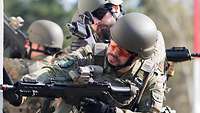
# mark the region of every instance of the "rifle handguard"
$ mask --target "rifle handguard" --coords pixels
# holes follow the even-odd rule
[[[192,57],[200,57],[200,53],[192,53],[190,54],[189,50],[185,47],[173,47],[169,49],[166,49],[166,53],[167,61],[178,62],[182,62],[187,61],[192,59]]]
[[[167,59],[168,61],[177,62],[181,62],[189,60],[191,60],[191,57],[189,52],[188,49],[187,49],[184,47],[173,47],[169,49],[166,49],[166,53]]]

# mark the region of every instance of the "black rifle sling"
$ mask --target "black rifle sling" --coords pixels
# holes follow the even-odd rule
[[[154,72],[155,67],[154,65],[150,72],[145,72],[144,70],[144,72],[141,76],[140,73],[141,75],[140,71],[142,71],[141,68],[143,64],[144,63],[142,63],[140,68],[137,72],[134,77],[134,83],[138,88],[139,86],[139,92],[134,100],[130,103],[129,108],[131,108],[132,111],[137,111],[138,104],[139,104],[146,88],[150,77]]]

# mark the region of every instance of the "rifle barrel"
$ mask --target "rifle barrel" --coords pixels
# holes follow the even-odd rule
[[[200,57],[200,53],[192,53],[191,56],[194,57]]]

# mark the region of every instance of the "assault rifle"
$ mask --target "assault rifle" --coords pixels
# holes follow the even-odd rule
[[[185,47],[173,47],[169,49],[166,49],[166,53],[167,61],[178,62],[182,62],[190,60],[194,57],[200,57],[200,53],[190,53],[188,49]]]
[[[26,40],[26,38],[27,37],[20,29],[20,28],[22,25],[23,19],[22,19],[19,17],[12,19],[8,18],[4,13],[4,54],[6,57],[15,58],[24,58],[25,56],[26,49],[24,48],[24,44]]]
[[[44,97],[55,98],[60,97],[64,98],[66,103],[72,105],[79,105],[82,98],[83,99],[85,97],[91,98],[95,98],[105,102],[111,105],[118,106],[119,108],[122,104],[115,99],[114,100],[114,96],[118,96],[122,95],[126,97],[130,97],[132,93],[129,87],[121,87],[113,86],[109,83],[105,82],[90,82],[87,84],[60,84],[51,82],[46,84],[40,83],[34,80],[30,80],[28,81],[23,81],[17,82],[13,85],[1,85],[0,88],[5,92],[12,92],[20,96],[35,97]]]

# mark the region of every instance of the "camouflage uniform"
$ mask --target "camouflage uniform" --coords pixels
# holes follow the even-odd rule
[[[51,62],[53,58],[53,54],[57,52],[62,49],[63,43],[63,38],[64,40],[63,32],[60,26],[53,22],[48,20],[37,20],[30,25],[28,29],[28,38],[30,43],[30,48],[27,48],[27,52],[28,54],[27,56],[31,59],[18,59],[4,58],[4,66],[6,70],[11,76],[14,81],[20,80],[24,74],[29,74],[38,70],[45,66],[46,66]],[[38,111],[42,107],[43,103],[43,99],[37,98],[33,99],[29,99],[25,102],[19,107],[15,107],[10,104],[7,103],[9,102],[5,102],[4,107],[4,111],[7,113],[14,113],[12,112],[20,113],[18,112],[27,113],[34,113]],[[33,44],[33,43],[38,45],[43,46],[44,50],[39,50],[33,49],[31,45]],[[40,52],[44,54],[42,54],[37,56],[32,54],[31,52]]]
[[[26,59],[18,59],[4,58],[4,66],[7,71],[11,77],[14,82],[15,82],[21,79],[22,77],[22,75],[28,74],[36,71],[40,69],[48,64],[47,59],[52,58],[52,56],[49,56],[40,61],[34,61]],[[37,109],[42,107],[40,106],[44,103],[40,103],[42,102],[41,100],[43,99],[34,98],[36,99],[29,99],[24,103],[21,106],[17,107],[16,107],[10,104],[6,101],[4,101],[4,111],[7,113],[36,113]],[[39,100],[41,101],[38,101]]]
[[[165,48],[164,41],[161,33],[158,30],[158,36],[160,37],[156,44],[156,51],[154,55],[151,59],[147,60],[137,60],[136,62],[129,72],[124,75],[121,75],[115,71],[113,71],[107,64],[106,66],[104,75],[100,77],[105,76],[106,80],[110,79],[113,84],[115,80],[119,81],[119,80],[123,81],[128,80],[132,81],[132,78],[137,75],[139,79],[143,79],[144,77],[144,73],[150,73],[152,68],[156,65],[155,71],[151,76],[146,89],[143,97],[142,98],[138,111],[147,111],[152,107],[156,109],[156,110],[160,110],[162,106],[164,95],[165,83],[166,77],[164,73]],[[31,77],[32,76],[36,76],[37,80],[41,82],[48,82],[52,76],[55,80],[56,79],[62,83],[69,82],[73,82],[71,81],[72,79],[70,73],[69,75],[70,70],[75,69],[80,65],[86,65],[93,64],[92,62],[93,60],[91,55],[93,54],[90,48],[90,46],[80,47],[77,51],[72,52],[69,56],[61,60],[57,61],[56,61],[55,65],[51,66],[44,67],[43,69],[31,74]],[[60,106],[56,109],[55,113],[76,113],[78,110],[73,106],[65,104],[63,100]],[[123,112],[132,113],[132,111],[128,110],[123,110]],[[117,108],[118,112],[121,113],[122,111],[121,109]],[[25,75],[24,78],[28,77],[29,75]],[[74,63],[78,60],[79,63]],[[122,83],[124,82],[119,82]]]
[[[90,55],[89,51],[91,50],[85,50],[88,48],[86,47],[80,52],[75,52],[72,54],[69,55],[71,56],[66,58],[60,59],[59,60],[60,62],[55,61],[55,62],[57,65],[52,66],[48,66],[42,67],[44,68],[40,70],[30,74],[25,75],[22,79],[36,79],[41,82],[49,82],[50,78],[54,78],[55,76],[55,80],[62,82],[60,83],[67,82],[72,79],[71,78],[66,76],[65,77],[66,71],[65,69],[63,72],[62,68],[65,68],[70,69],[70,68],[73,63],[74,60],[72,59],[72,56],[76,56],[77,57],[73,57],[74,58],[78,57],[80,59],[85,59],[83,60],[79,60],[84,62],[81,63],[90,62],[89,60],[91,59],[89,53]],[[70,105],[64,106],[65,104],[63,101],[61,104],[61,108],[63,105],[65,109],[59,109],[59,108],[56,110],[62,110],[58,112],[60,112],[64,110],[65,111],[70,109]],[[56,106],[57,103],[56,102],[58,101],[53,102],[53,106],[54,105]],[[28,112],[32,111],[30,112],[32,113],[36,112],[35,110],[33,111],[29,110]],[[50,69],[53,68],[53,70],[51,71],[48,70]],[[84,57],[81,55],[84,55],[88,57]],[[67,63],[63,63],[64,60]],[[36,105],[38,104],[33,104]],[[40,106],[41,108],[41,103]],[[86,58],[86,62],[85,60]],[[70,67],[68,67],[69,65]]]
[[[162,109],[164,98],[164,92],[165,90],[167,77],[166,76],[164,73],[164,72],[165,52],[163,40],[163,38],[157,42],[157,50],[158,50],[151,59],[145,60],[137,60],[134,65],[129,71],[124,74],[116,73],[116,71],[109,67],[104,71],[109,73],[107,74],[109,75],[105,75],[111,77],[117,81],[121,81],[119,82],[123,84],[127,84],[127,80],[129,80],[129,84],[139,84],[137,80],[143,81],[140,83],[144,83],[144,77],[151,73],[148,83],[148,84],[146,87],[143,95],[141,101],[137,107],[137,112],[147,112],[158,113]],[[124,109],[118,109],[117,107],[117,112],[115,113],[132,113],[132,111]],[[159,32],[159,36],[161,36],[162,38],[162,36]],[[138,85],[136,85],[140,87],[142,86]],[[152,70],[153,72],[153,73],[151,72]]]
[[[44,59],[39,61],[35,61],[27,59],[20,59],[14,58],[16,59],[10,58],[4,58],[4,66],[7,71],[9,75],[11,75],[13,81],[16,82],[16,81],[21,79],[22,77],[22,75],[28,74],[36,71],[40,69],[46,65],[48,64],[48,60],[46,59],[51,59],[52,57],[53,56],[49,56],[45,58]]]
[[[107,9],[112,10],[108,8],[104,5],[109,4],[111,4],[122,7],[123,0],[79,0],[78,3],[78,8],[72,18],[72,22],[78,22],[76,21],[80,22],[81,21],[82,23],[82,18],[81,20],[80,15],[84,14],[85,12],[89,12],[91,13],[98,9],[99,8],[103,7]],[[91,31],[90,32],[91,36],[87,38],[86,37],[82,37],[87,39],[80,39],[77,37],[73,35],[72,36],[73,40],[71,46],[70,46],[72,51],[74,51],[78,49],[79,47],[83,47],[88,44],[92,46],[90,47],[93,47],[95,43],[102,42],[102,43],[106,41],[105,40],[100,38],[97,34],[97,31],[93,31],[92,27],[89,26]],[[119,10],[121,11],[117,13],[120,13],[120,16],[115,16],[115,13],[117,12],[113,12],[109,11],[112,13],[114,19],[115,17],[116,21],[117,19],[122,16],[122,9]],[[115,22],[110,22],[112,23],[104,23],[104,24],[110,27],[112,25],[107,25],[108,24],[112,24]],[[108,36],[107,38],[109,38]]]
[[[155,42],[153,42],[153,46],[154,50],[150,51],[146,54],[144,54],[145,59],[141,58],[133,62],[130,68],[125,73],[121,73],[115,70],[104,60],[103,66],[104,68],[104,72],[101,76],[95,79],[102,81],[109,81],[113,84],[130,84],[130,86],[135,86],[139,88],[143,86],[144,82],[144,78],[148,75],[151,75],[148,79],[147,85],[144,91],[144,93],[139,104],[138,103],[136,112],[145,112],[156,113],[160,112],[163,103],[166,77],[164,74],[164,65],[166,53],[165,52],[165,46],[163,38],[161,32],[157,31],[154,27],[149,27],[154,29],[156,38]],[[76,51],[73,51],[69,56],[54,62],[56,63],[53,65],[44,67],[43,69],[33,73],[29,75],[24,76],[24,78],[31,76],[36,76],[36,79],[41,82],[48,82],[53,78],[58,82],[64,83],[68,82],[73,83],[73,80],[76,79],[76,73],[74,74],[78,66],[85,66],[91,64],[95,64],[94,60],[98,55],[90,48],[92,47],[88,45],[80,48]],[[63,102],[56,107],[55,113],[77,113],[78,111],[75,106],[68,105]],[[141,17],[144,21],[148,20],[147,22],[152,26],[152,21],[147,17],[137,13],[135,14],[131,14],[127,16],[137,16]],[[116,113],[133,113],[130,108],[124,109],[120,108],[116,108]],[[129,102],[134,98],[132,97],[125,100],[124,103]],[[105,55],[106,47],[105,51],[97,52],[96,53],[104,53],[104,58],[106,57]],[[138,23],[138,17],[133,22]],[[149,36],[145,34],[144,36],[145,38]],[[122,38],[124,39],[127,38],[126,35]],[[133,18],[127,18],[130,19],[132,23],[132,19]],[[142,38],[137,40],[144,40]],[[138,54],[142,55],[143,53]],[[137,28],[137,26],[133,26]],[[154,36],[153,40],[155,39]],[[121,99],[122,97],[118,98]],[[147,40],[149,39],[144,39]]]

